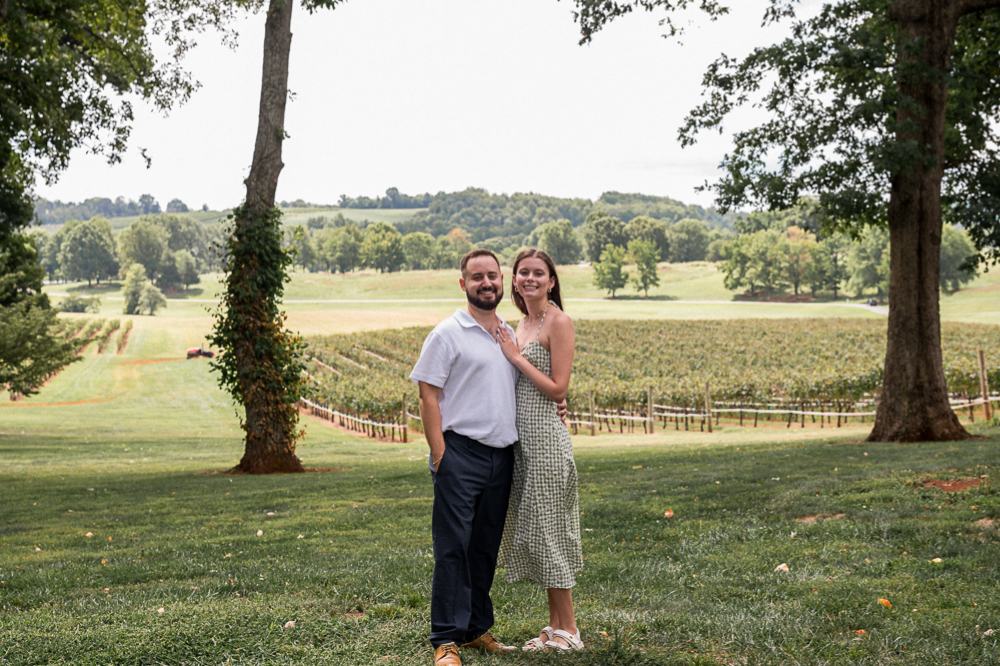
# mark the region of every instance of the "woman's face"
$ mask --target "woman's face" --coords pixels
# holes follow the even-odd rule
[[[513,279],[514,286],[525,300],[532,300],[540,295],[548,292],[555,284],[555,278],[550,275],[546,263],[538,257],[529,257],[524,259],[519,263]]]

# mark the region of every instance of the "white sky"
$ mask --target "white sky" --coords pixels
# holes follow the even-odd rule
[[[352,0],[335,10],[309,14],[297,5],[293,15],[290,87],[297,96],[287,109],[283,169],[277,199],[335,204],[340,194],[377,196],[393,185],[406,194],[460,190],[472,185],[497,193],[529,192],[594,199],[608,189],[668,196],[690,203],[712,204],[711,193],[695,193],[694,187],[717,176],[716,167],[729,146],[727,138],[705,133],[694,147],[681,149],[675,137],[686,113],[701,100],[701,78],[706,66],[723,52],[734,57],[779,40],[787,28],[760,28],[766,0],[734,0],[732,14],[714,23],[695,11],[683,44],[662,38],[657,14],[639,13],[618,20],[581,48],[571,2],[550,0]],[[163,206],[176,196],[192,207],[226,208],[241,201],[255,138],[262,52],[263,15],[250,15],[239,22],[239,49],[224,49],[213,35],[205,35],[186,63],[203,86],[189,103],[165,117],[139,105],[129,151],[121,165],[111,166],[80,149],[57,184],[37,187],[37,195],[72,202],[95,196],[132,198],[151,192]],[[137,150],[145,147],[154,162],[148,171]],[[734,119],[746,123],[751,117],[747,111]]]

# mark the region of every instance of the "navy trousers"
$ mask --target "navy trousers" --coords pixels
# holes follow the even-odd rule
[[[450,642],[461,644],[475,639],[490,629],[495,621],[490,593],[507,511],[513,472],[513,449],[490,447],[448,430],[444,434],[446,449],[434,479],[434,496],[432,528],[435,563],[431,597],[431,642],[434,647]]]

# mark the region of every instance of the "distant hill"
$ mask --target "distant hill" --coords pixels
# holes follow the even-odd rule
[[[440,237],[457,228],[464,230],[475,245],[491,239],[514,242],[514,237],[526,238],[539,225],[559,219],[568,219],[577,228],[592,211],[601,210],[626,222],[638,216],[646,216],[672,223],[685,218],[704,220],[710,228],[731,230],[739,216],[731,213],[723,215],[714,209],[684,203],[670,198],[633,193],[605,192],[598,200],[561,198],[532,193],[492,194],[481,188],[468,188],[460,192],[429,194],[410,196],[390,187],[385,197],[372,198],[340,196],[339,206],[320,206],[302,201],[280,202],[286,226],[333,218],[339,212],[348,221],[364,226],[369,222],[384,221],[391,223],[403,234],[419,231]],[[174,199],[163,209],[151,195],[143,194],[138,201],[95,197],[78,203],[36,198],[36,215],[43,224],[60,225],[71,219],[86,220],[96,216],[108,217],[115,229],[125,228],[140,215],[165,212],[186,213],[207,224],[217,224],[226,214],[206,210],[190,210],[180,199]]]
[[[646,216],[672,223],[685,218],[703,220],[712,228],[731,229],[738,216],[734,214],[721,215],[716,209],[687,204],[667,197],[614,192],[605,192],[598,200],[557,198],[534,193],[492,194],[482,188],[471,188],[458,192],[410,197],[390,188],[386,197],[379,199],[341,197],[341,208],[353,208],[352,202],[364,202],[359,208],[393,209],[393,200],[404,202],[399,208],[414,208],[417,203],[426,205],[426,210],[418,210],[407,220],[394,223],[401,233],[422,231],[438,237],[458,227],[467,232],[472,243],[480,243],[488,239],[530,234],[538,225],[559,219],[569,219],[574,226],[580,226],[593,210],[602,210],[627,222],[637,216]],[[378,213],[372,210],[372,217],[377,219]],[[377,200],[378,206],[370,205]]]

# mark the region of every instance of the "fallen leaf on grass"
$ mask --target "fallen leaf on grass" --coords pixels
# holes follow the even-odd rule
[[[782,563],[775,567],[775,571],[778,572],[789,572],[790,570],[787,564],[786,563]]]
[[[273,512],[267,512],[266,515],[269,516],[273,516],[276,514]]]
[[[985,636],[992,636],[995,632],[995,630],[991,629],[989,629],[982,634]]]
[[[868,634],[865,630],[861,629],[854,631],[854,633],[860,636],[868,636]]]
[[[298,535],[297,539],[303,539],[304,537],[304,535],[300,535],[302,534]]]
[[[606,637],[608,635],[606,631],[600,631],[599,634]]]
[[[105,564],[109,561],[106,559],[101,558],[101,564]]]
[[[226,553],[224,556],[224,558],[228,558],[232,556],[232,554],[230,553]]]
[[[262,530],[258,530],[256,534],[258,537],[263,535],[263,531]]]
[[[674,513],[672,510],[666,510],[664,514],[664,518],[669,518],[673,517]]]
[[[892,605],[890,601],[884,598],[878,598],[878,603],[889,609],[892,609]]]
[[[641,465],[636,465],[638,466],[633,466],[632,469],[642,469],[643,466]]]
[[[39,547],[35,546],[35,550],[36,552],[40,552],[42,549]]]
[[[85,537],[90,538],[94,536],[95,535],[91,532],[89,532],[85,534]]]
[[[165,611],[165,609],[161,607],[162,608],[157,609],[157,613],[160,614],[164,613]]]
[[[930,561],[930,562],[935,563],[940,563],[942,562],[942,558],[938,557],[931,560]]]
[[[288,629],[293,628],[295,627],[296,623],[296,621],[289,621],[284,624],[284,628]]]

